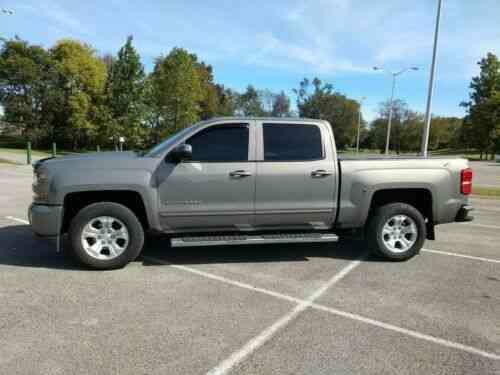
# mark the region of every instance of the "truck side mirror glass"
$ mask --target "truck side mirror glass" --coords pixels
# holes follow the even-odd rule
[[[172,160],[179,163],[184,161],[188,161],[192,159],[192,146],[188,144],[180,144],[170,153]]]

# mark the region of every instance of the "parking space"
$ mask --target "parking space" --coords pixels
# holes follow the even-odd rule
[[[500,264],[494,264],[448,256],[424,253],[404,263],[365,262],[356,272],[349,273],[334,289],[327,292],[317,303],[330,306],[433,336],[494,352],[500,348],[500,327],[499,323],[500,293]]]
[[[500,229],[486,227],[466,224],[447,224],[439,227],[436,231],[437,241],[429,241],[425,244],[428,248],[437,249],[444,251],[450,251],[459,254],[464,254],[500,260],[500,252],[499,248],[500,234]]]
[[[289,326],[287,330],[254,353],[236,368],[234,373],[241,374],[392,374],[496,374],[500,368],[498,362],[462,351],[427,342],[381,328],[319,311],[312,310],[301,316]]]
[[[362,246],[349,246],[339,245],[333,252],[331,245],[317,244],[291,244],[284,246],[269,245],[230,247],[225,246],[206,248],[176,248],[165,251],[164,242],[161,237],[155,239],[144,254],[150,259],[189,266],[191,268],[247,283],[260,288],[271,290],[298,298],[305,298],[319,288],[332,277],[335,273],[339,272],[352,261],[360,257],[365,251]]]
[[[159,266],[147,261],[132,262],[126,269],[109,272],[82,271],[72,260],[58,254],[38,240],[40,247],[34,244],[26,226],[3,226],[4,233],[11,232],[15,240],[2,243],[0,265],[0,374],[66,374],[78,369],[77,373],[116,373],[123,374],[154,373],[202,373],[236,347],[240,346],[293,307],[291,303],[258,293],[199,277],[193,277],[180,270]]]
[[[25,224],[27,206],[31,199],[31,173],[24,167],[0,166],[0,374],[61,374],[74,372],[136,374],[205,373],[266,374],[275,373],[332,374],[415,373],[500,374],[500,214],[500,201],[475,199],[471,201],[478,209],[474,223],[442,225],[437,229],[437,241],[428,241],[424,252],[406,263],[392,263],[367,255],[362,241],[345,240],[336,245],[315,244],[311,245],[252,246],[172,249],[164,237],[151,237],[142,257],[122,270],[104,272],[86,271],[64,254],[57,254],[53,243],[36,238]]]

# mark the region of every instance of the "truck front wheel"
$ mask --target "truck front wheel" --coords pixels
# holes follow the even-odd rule
[[[70,223],[69,233],[73,255],[83,264],[95,269],[111,269],[120,268],[136,258],[142,249],[144,242],[144,230],[136,215],[128,208],[120,204],[109,202],[99,202],[87,206],[77,213]]]
[[[396,261],[406,260],[417,254],[423,246],[426,236],[426,227],[424,218],[418,209],[412,206],[404,203],[391,203],[377,208],[369,220],[367,228],[366,237],[368,244],[372,251],[388,259]]]

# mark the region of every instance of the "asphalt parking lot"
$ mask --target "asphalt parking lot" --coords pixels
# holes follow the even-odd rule
[[[171,249],[163,237],[151,238],[142,256],[123,270],[99,272],[85,270],[64,254],[55,253],[54,244],[34,236],[26,224],[26,209],[31,200],[31,168],[0,164],[0,374],[64,374],[77,373],[100,374],[305,374],[500,374],[500,200],[472,198],[476,219],[473,223],[444,225],[437,228],[437,241],[428,241],[420,255],[404,263],[392,263],[367,255],[362,242],[347,240],[334,245],[251,246]],[[487,172],[500,177],[500,167],[493,166]]]

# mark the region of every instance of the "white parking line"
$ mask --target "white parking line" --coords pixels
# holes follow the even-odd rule
[[[29,224],[29,221],[27,221],[23,219],[18,218],[10,216],[6,216],[5,218],[10,220],[25,224]]]
[[[257,288],[253,286],[185,266],[176,265],[153,257],[144,257],[144,259],[160,264],[170,265],[169,266],[205,277],[232,285],[241,287],[285,300],[299,303],[296,307],[265,330],[260,334],[251,340],[242,348],[209,372],[210,375],[227,373],[250,354],[260,347],[271,338],[278,331],[289,323],[301,312],[309,307],[318,310],[330,313],[339,316],[368,324],[373,326],[385,329],[450,348],[459,350],[491,359],[500,361],[500,354],[489,352],[473,347],[452,341],[408,329],[384,322],[330,307],[315,303],[313,302],[331,286],[342,279],[345,275],[358,265],[361,261],[356,261],[352,262],[315,293],[305,300],[261,288]],[[444,255],[456,255],[452,253]]]
[[[320,288],[299,304],[289,312],[248,342],[241,348],[208,372],[208,375],[221,375],[226,374],[230,371],[252,353],[263,345],[270,339],[281,329],[287,325],[293,320],[302,312],[312,305],[312,303],[322,295],[329,288],[338,282],[361,263],[361,260],[356,260],[351,262]]]
[[[425,334],[386,323],[358,315],[332,308],[317,304],[313,304],[311,307],[353,320],[365,323],[378,327],[397,332],[409,336],[451,348],[456,349],[495,360],[500,361],[500,355],[481,350],[473,347],[437,337]]]
[[[480,257],[469,255],[457,253],[442,251],[424,248],[420,251],[431,253],[443,255],[456,257],[463,258],[480,261],[492,263],[500,263],[500,260],[489,258]]]
[[[152,257],[146,256],[142,256],[142,258],[151,262],[159,264],[167,265],[171,267],[192,273],[210,279],[218,281],[238,287],[258,292],[291,302],[301,304],[303,300],[286,295],[276,292],[261,288],[245,283],[229,279],[199,270],[193,268],[171,263],[163,260]]]

